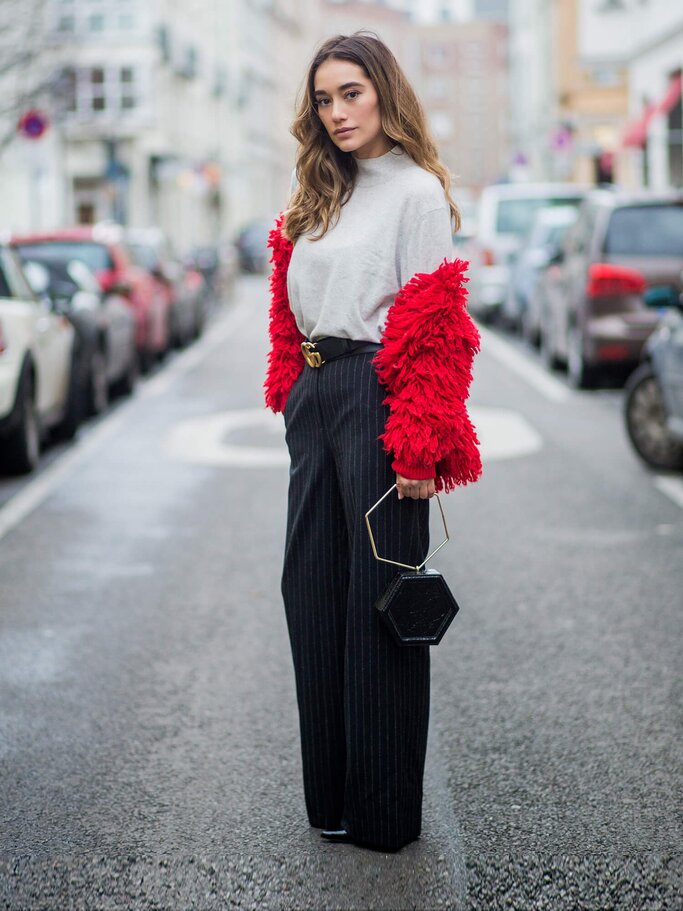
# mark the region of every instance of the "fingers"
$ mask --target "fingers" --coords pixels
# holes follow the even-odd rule
[[[416,499],[428,499],[434,496],[435,492],[435,479],[413,480],[407,479],[397,474],[396,481],[399,499],[407,498]]]

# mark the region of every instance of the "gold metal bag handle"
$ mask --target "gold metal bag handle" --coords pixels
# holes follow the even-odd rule
[[[396,489],[397,485],[395,483],[365,514],[365,519],[372,549],[375,558],[379,561],[395,565],[399,567],[416,571],[420,571],[426,564],[449,540],[449,534],[443,509],[440,500],[439,495],[435,494],[438,503],[445,532],[445,540],[430,553],[420,565],[414,566],[379,556],[376,545],[369,518],[372,512]]]

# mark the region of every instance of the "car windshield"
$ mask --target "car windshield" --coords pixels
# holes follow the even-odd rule
[[[149,271],[155,270],[159,263],[159,258],[153,246],[144,244],[134,243],[129,243],[128,246],[134,261],[137,265]]]
[[[578,206],[581,201],[581,196],[575,197],[542,197],[534,198],[502,199],[498,202],[496,224],[496,232],[500,234],[510,234],[521,236],[528,232],[533,220],[535,212],[542,208],[561,206]]]
[[[43,262],[56,262],[61,263],[76,259],[82,261],[94,271],[111,269],[114,265],[110,254],[106,246],[93,242],[69,241],[29,243],[17,245],[22,257],[26,259],[34,258]]]
[[[619,255],[666,256],[683,257],[683,205],[677,204],[645,205],[621,207],[614,211],[610,219],[604,245],[604,253]]]

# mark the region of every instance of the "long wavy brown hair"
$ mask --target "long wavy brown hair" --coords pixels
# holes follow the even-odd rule
[[[319,240],[337,220],[353,189],[358,169],[354,156],[339,149],[330,138],[318,114],[314,94],[315,75],[321,64],[329,59],[347,60],[358,65],[372,83],[378,96],[382,128],[387,137],[397,143],[421,167],[434,174],[442,184],[450,208],[454,231],[460,228],[460,213],[450,194],[451,179],[448,171],[439,160],[436,145],[428,128],[424,111],[412,87],[389,48],[373,33],[360,31],[348,36],[340,35],[326,40],[318,50],[309,68],[298,104],[291,132],[299,143],[296,156],[297,188],[292,195],[285,222],[286,235],[294,242],[301,234],[318,231],[310,236],[312,240]]]

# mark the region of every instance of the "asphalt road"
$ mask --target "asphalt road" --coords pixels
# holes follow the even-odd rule
[[[639,464],[624,438],[618,392],[577,393],[542,372],[531,353],[488,332],[478,362],[471,407],[483,441],[485,473],[481,482],[443,498],[452,540],[435,559],[461,604],[461,611],[433,658],[432,706],[423,837],[394,856],[324,842],[307,826],[302,799],[294,685],[279,589],[287,473],[282,422],[262,410],[267,297],[264,279],[243,280],[235,303],[221,314],[204,339],[143,384],[134,398],[82,432],[77,445],[52,451],[32,480],[0,482],[0,908],[27,911],[74,909],[411,909],[677,911],[683,908],[681,785],[681,620],[683,604],[683,479],[656,477]]]

